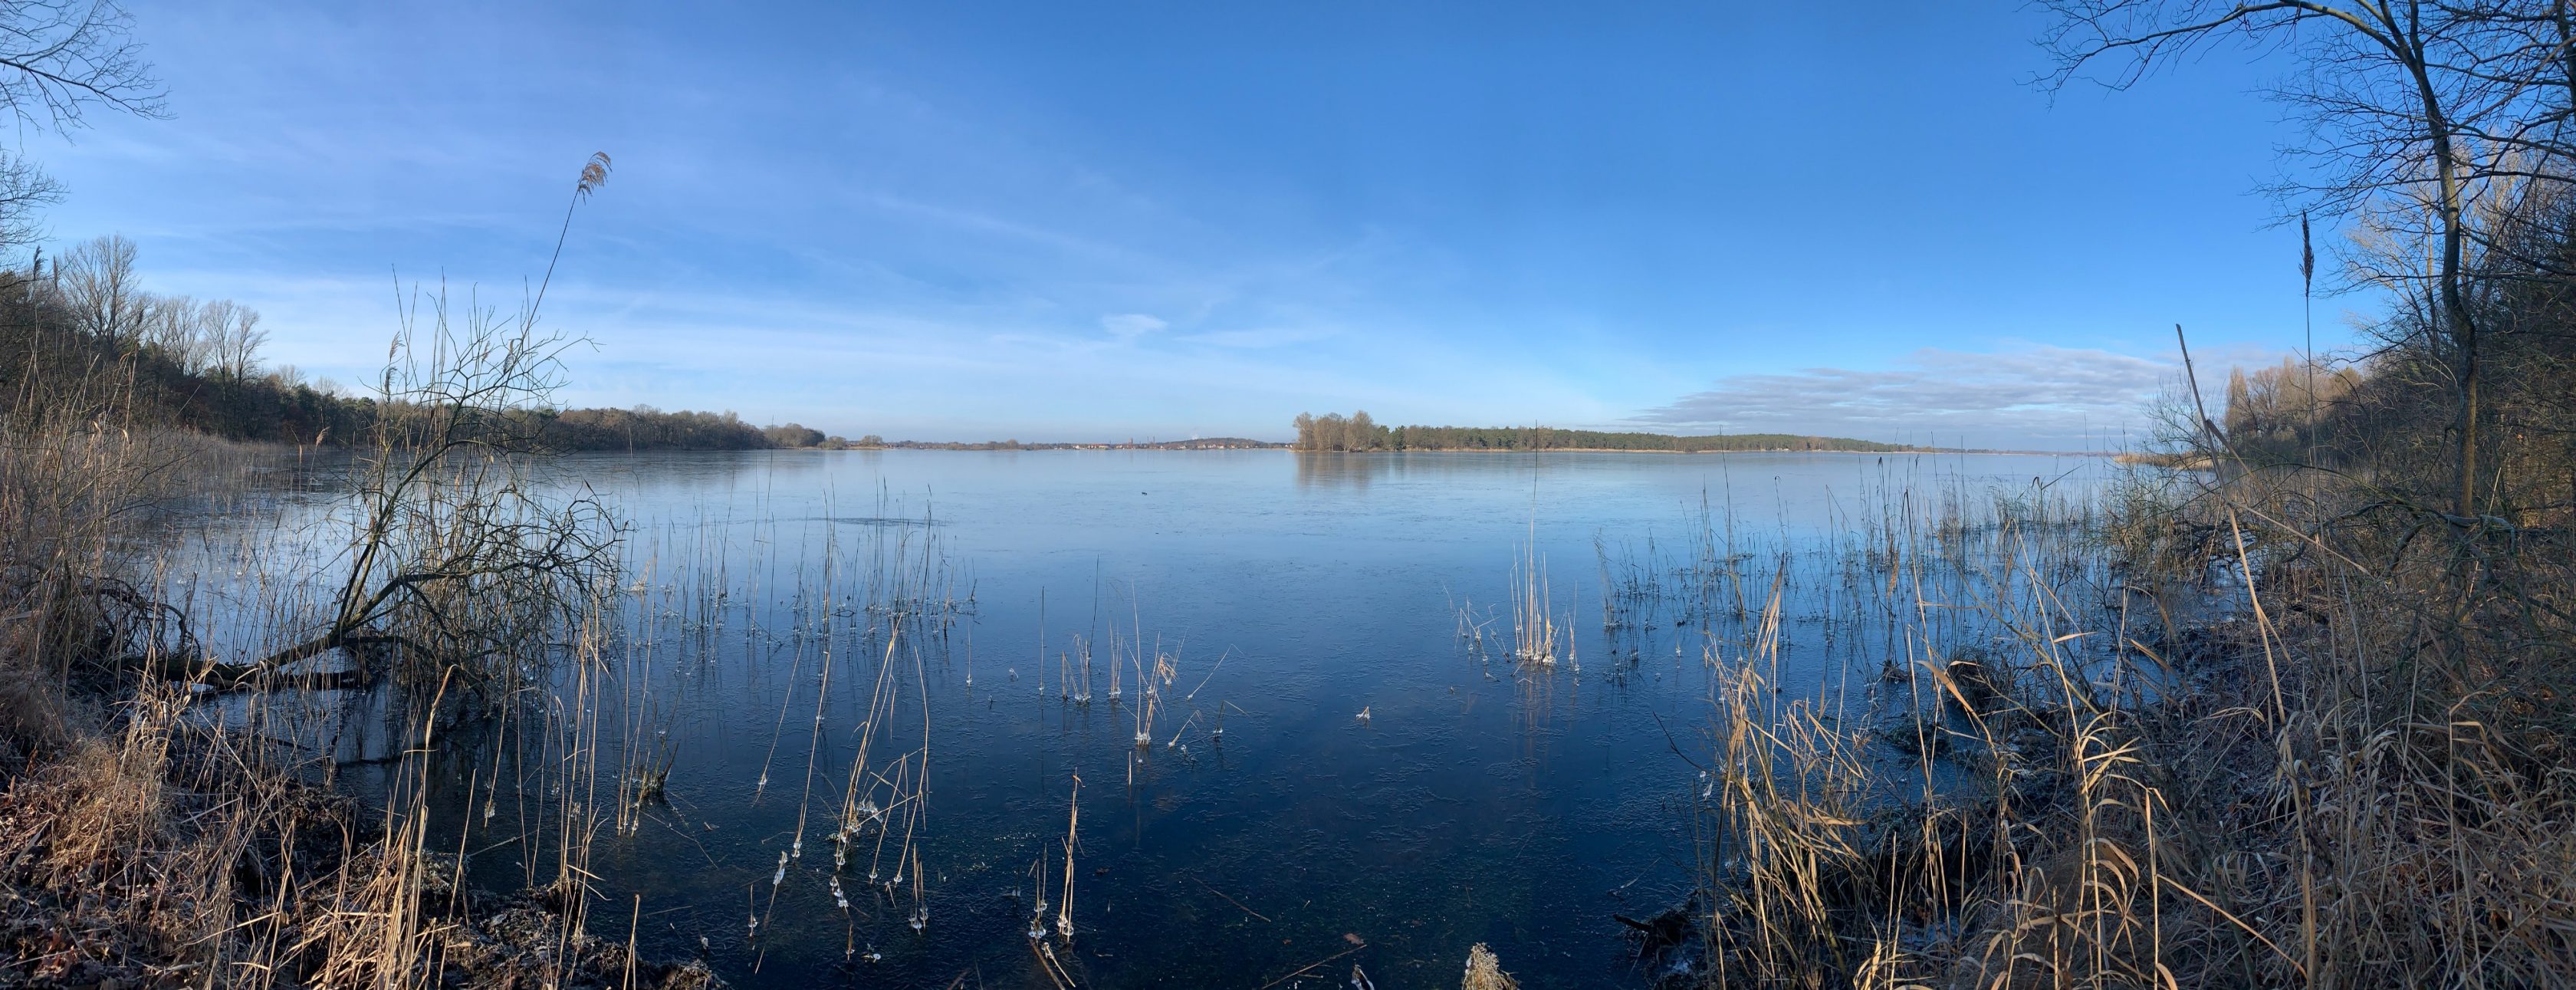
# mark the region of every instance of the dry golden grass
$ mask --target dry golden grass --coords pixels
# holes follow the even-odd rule
[[[2369,508],[2356,492],[2297,477],[2251,474],[2216,486],[2128,492],[2059,541],[2041,521],[2005,513],[1993,528],[1922,526],[1984,545],[1966,556],[1929,542],[1876,555],[1906,564],[1887,588],[1916,662],[1887,676],[1892,708],[1864,713],[1780,699],[1773,662],[1776,596],[1741,655],[1712,655],[1722,671],[1701,832],[1712,904],[1702,916],[1705,984],[1826,987],[2543,986],[2576,984],[2576,701],[2566,687],[2576,645],[2565,607],[2576,556],[2554,531],[2479,532],[2418,513]],[[1966,607],[2012,631],[1993,650],[1956,651],[1927,618]],[[2118,571],[2088,571],[2085,556],[2123,561]]]

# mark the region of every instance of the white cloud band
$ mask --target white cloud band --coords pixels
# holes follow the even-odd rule
[[[1664,428],[1834,435],[1928,444],[2060,448],[2115,443],[2121,430],[2135,434],[2151,401],[2179,369],[2172,361],[2102,351],[2042,345],[2001,353],[1972,353],[1930,348],[1917,350],[1880,371],[1816,366],[1787,373],[1735,375],[1720,379],[1714,387],[1637,414],[1630,423]]]

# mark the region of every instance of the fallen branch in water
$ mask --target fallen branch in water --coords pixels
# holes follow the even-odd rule
[[[1365,947],[1365,945],[1358,945],[1327,957],[1316,961],[1262,985],[1258,990],[1265,990],[1309,973],[1319,967],[1354,953]]]
[[[1239,901],[1223,893],[1194,875],[1191,879],[1210,892],[1266,923],[1275,923],[1272,919],[1250,908]]]

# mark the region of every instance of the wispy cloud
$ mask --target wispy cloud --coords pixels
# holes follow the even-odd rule
[[[1320,328],[1259,328],[1213,331],[1188,335],[1183,339],[1189,342],[1217,347],[1247,349],[1273,348],[1328,339],[1336,335],[1334,331]]]
[[[2041,345],[2000,352],[1978,353],[1929,348],[1918,349],[1882,370],[1814,366],[1787,373],[1734,375],[1720,380],[1713,387],[1631,416],[1631,424],[1682,429],[1806,433],[1927,442],[2063,448],[2091,442],[2144,422],[2147,406],[2180,368],[2167,358]]]
[[[1105,314],[1100,320],[1101,326],[1114,337],[1122,341],[1132,341],[1144,335],[1163,330],[1168,327],[1167,321],[1148,314],[1138,313]]]

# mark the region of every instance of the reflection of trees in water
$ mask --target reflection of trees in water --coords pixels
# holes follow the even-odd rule
[[[1422,451],[1330,452],[1300,451],[1294,453],[1300,486],[1336,486],[1364,489],[1374,482],[1410,482],[1458,485],[1491,485],[1499,476],[1516,485],[1526,485],[1533,475],[1562,470],[1590,470],[1605,462],[1601,459],[1631,456],[1663,459],[1671,455],[1657,454],[1622,455],[1582,452]]]
[[[1394,472],[1401,458],[1391,455],[1299,452],[1293,455],[1297,464],[1297,481],[1301,487],[1346,487],[1364,491],[1374,480]]]
[[[1527,475],[1536,465],[1546,463],[1544,455],[1477,452],[1417,451],[1408,452],[1297,452],[1292,455],[1297,461],[1297,477],[1301,486],[1338,486],[1363,490],[1376,481],[1483,481],[1497,474]]]

